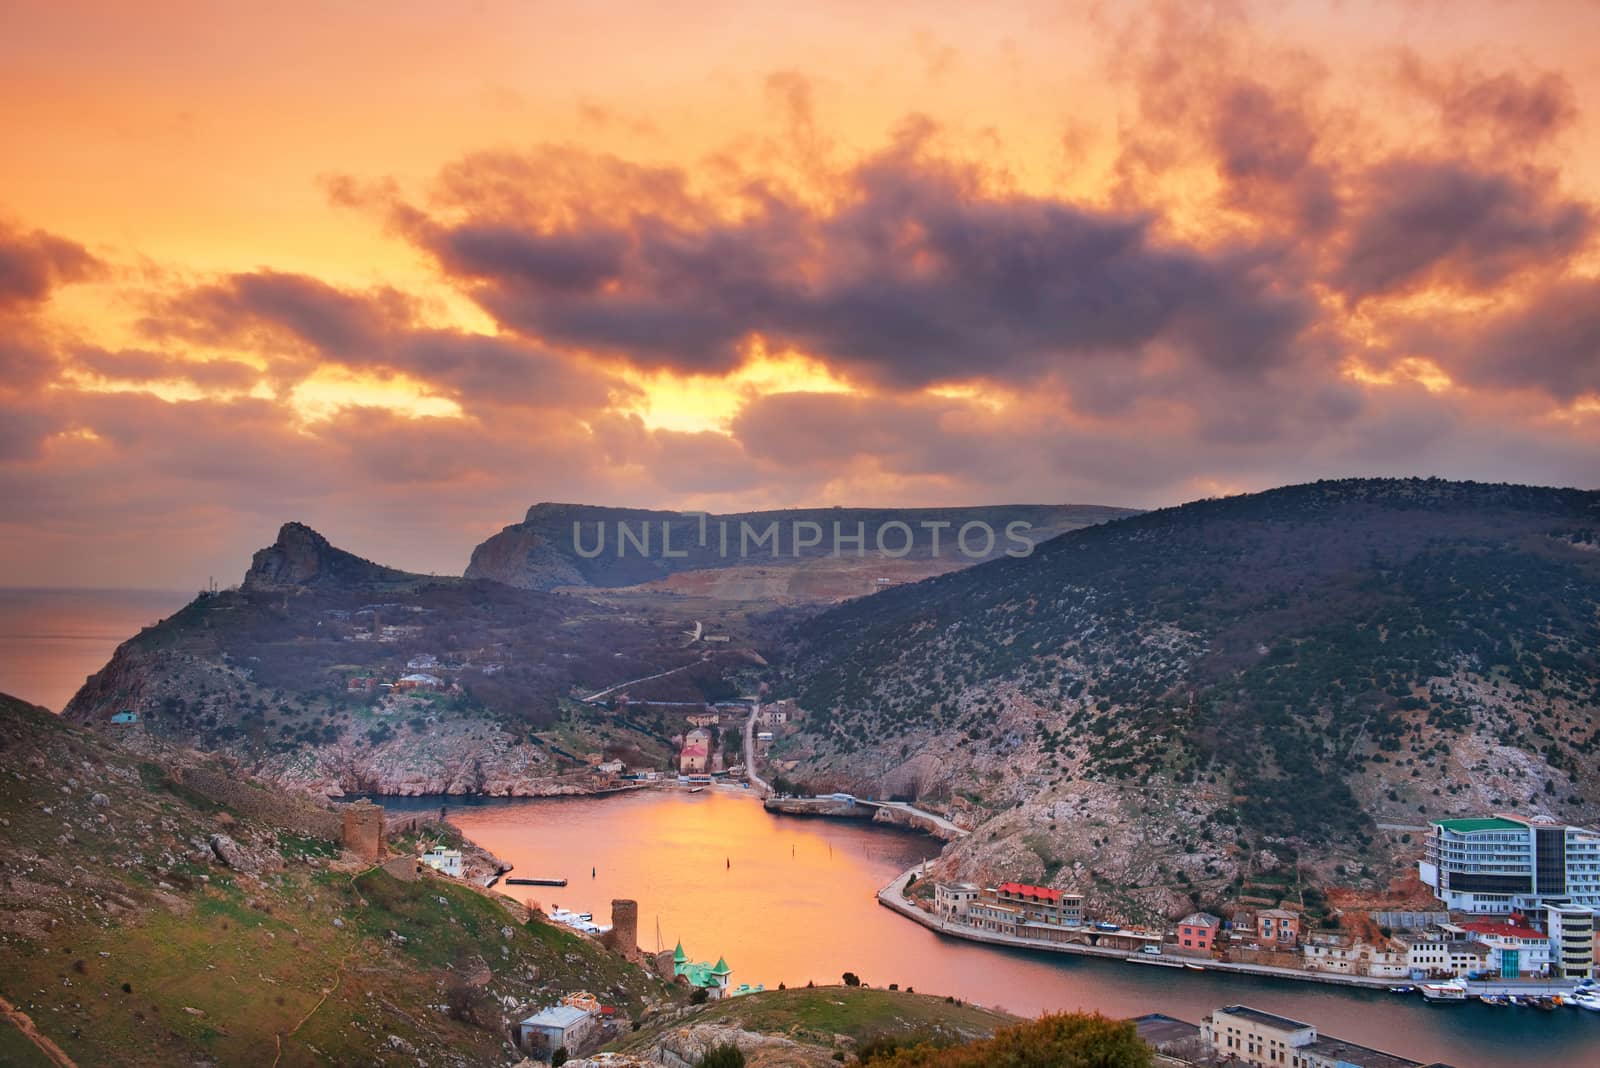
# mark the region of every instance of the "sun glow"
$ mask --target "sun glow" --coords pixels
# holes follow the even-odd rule
[[[668,372],[628,372],[626,376],[644,392],[644,400],[632,410],[650,429],[663,429],[688,433],[709,432],[725,433],[742,406],[752,398],[788,392],[851,393],[857,390],[821,363],[794,351],[770,354],[760,338],[751,341],[747,360],[727,375],[681,375]]]
[[[385,376],[359,375],[331,367],[320,369],[294,387],[289,396],[289,401],[303,422],[315,422],[330,419],[346,408],[380,408],[408,418],[461,418],[464,410],[454,400],[431,393],[424,384],[403,375]]]

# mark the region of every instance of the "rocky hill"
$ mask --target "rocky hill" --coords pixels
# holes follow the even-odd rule
[[[666,744],[660,733],[587,717],[589,708],[572,699],[617,683],[676,670],[655,685],[669,696],[700,700],[732,692],[721,665],[748,666],[731,647],[688,649],[679,623],[656,621],[587,599],[514,588],[486,580],[440,579],[389,569],[333,547],[308,527],[289,523],[271,547],[258,552],[239,589],[203,594],[175,614],[121,644],[108,665],[89,679],[64,710],[69,721],[106,726],[118,712],[131,711],[139,721],[114,727],[128,742],[177,743],[235,755],[254,773],[317,792],[548,794],[587,789],[581,746],[649,756]]]
[[[844,605],[801,623],[786,654],[784,688],[807,711],[803,729],[773,755],[800,761],[796,777],[873,794],[918,796],[957,812],[980,829],[946,855],[955,869],[1075,885],[1132,916],[1242,891],[1250,883],[1381,882],[1427,817],[1504,808],[1592,821],[1600,809],[1600,493],[1420,480],[1346,480],[1194,503],[1067,533],[1020,560],[1001,560]]]
[[[320,534],[304,524],[291,522],[282,527],[274,544],[255,553],[251,565],[242,583],[242,588],[253,591],[323,586],[357,586],[374,589],[388,585],[403,587],[414,585],[421,580],[420,576],[382,566],[333,546]]]
[[[516,911],[498,897],[429,873],[409,882],[342,851],[336,842],[269,824],[193,791],[162,756],[134,754],[101,733],[76,728],[45,710],[0,695],[0,836],[8,859],[0,881],[0,981],[0,1063],[103,1065],[244,1064],[505,1065],[518,1059],[507,1043],[507,1022],[524,1006],[541,1006],[575,990],[590,990],[634,1020],[687,1000],[675,990],[592,941]],[[187,771],[236,772],[189,753]],[[52,1047],[67,1059],[47,1060]]]
[[[570,586],[619,587],[655,582],[677,573],[767,564],[791,566],[828,559],[847,567],[856,556],[855,543],[845,541],[836,557],[835,529],[844,539],[861,534],[867,554],[884,559],[876,550],[880,541],[899,560],[924,566],[910,578],[1001,556],[1020,545],[1005,534],[1009,523],[1027,524],[1015,529],[1037,542],[1068,530],[1132,514],[1128,509],[1073,505],[1028,505],[938,509],[797,509],[718,515],[543,503],[532,506],[523,521],[503,529],[474,549],[465,577],[493,580],[521,588],[547,590]],[[975,527],[966,539],[966,552],[955,543],[962,527],[970,523],[985,523],[996,535],[989,541]]]

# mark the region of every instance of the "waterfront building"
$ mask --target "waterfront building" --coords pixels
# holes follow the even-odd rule
[[[1180,949],[1201,953],[1209,953],[1220,928],[1220,921],[1218,917],[1204,912],[1196,912],[1184,918],[1178,925],[1178,945]]]
[[[1404,951],[1407,974],[1419,974],[1427,978],[1458,978],[1487,968],[1488,949],[1483,943],[1435,928],[1421,932],[1396,934],[1392,940]]]
[[[1081,895],[1071,894],[1055,889],[1012,882],[999,884],[993,892],[997,902],[1019,908],[1026,922],[1056,926],[1081,926],[1083,921],[1083,899]]]
[[[1475,921],[1464,923],[1460,927],[1488,948],[1487,967],[1494,975],[1508,979],[1544,976],[1548,974],[1551,962],[1551,945],[1547,935],[1531,926],[1518,913],[1503,921]]]
[[[1300,947],[1306,971],[1385,978],[1402,978],[1410,975],[1411,967],[1407,950],[1399,939],[1379,945],[1339,935],[1316,935],[1307,939]]]
[[[1488,817],[1434,820],[1419,867],[1419,878],[1452,910],[1476,913],[1508,914],[1515,911],[1538,910],[1550,903],[1600,908],[1600,832],[1548,821],[1496,815]]]
[[[968,907],[979,897],[979,887],[970,883],[936,883],[934,891],[934,911],[939,918],[948,922],[968,923]]]
[[[1576,979],[1596,976],[1595,945],[1599,915],[1594,909],[1579,905],[1553,905],[1546,905],[1546,929],[1551,951],[1550,972],[1552,978]]]
[[[1256,913],[1257,938],[1262,945],[1276,945],[1282,947],[1293,947],[1298,943],[1301,931],[1301,917],[1297,914],[1283,909],[1273,908]]]
[[[1209,1048],[1217,1061],[1268,1068],[1420,1068],[1420,1062],[1318,1033],[1314,1025],[1241,1005],[1232,1005],[1215,1010],[1201,1022],[1200,1033],[1203,1044]]]
[[[684,746],[680,753],[680,773],[703,773],[708,771],[712,738],[710,733],[705,727],[697,727],[686,735]]]

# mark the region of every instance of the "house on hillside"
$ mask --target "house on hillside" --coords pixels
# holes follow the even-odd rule
[[[463,859],[460,850],[446,848],[442,846],[434,846],[420,856],[422,862],[437,871],[452,877],[461,878]]]
[[[596,1036],[601,1022],[584,1008],[556,1003],[518,1022],[515,1029],[518,1048],[539,1059],[550,1060],[558,1048],[570,1055],[581,1052]]]
[[[139,721],[138,713],[125,709],[114,714],[110,719],[110,723],[121,725],[137,724]]]
[[[444,681],[438,677],[428,673],[413,673],[402,676],[394,685],[394,689],[398,691],[410,691],[415,690],[438,691],[444,689],[445,685]]]
[[[731,969],[724,958],[719,958],[715,964],[689,961],[680,941],[673,953],[673,973],[675,978],[683,978],[689,986],[706,990],[708,998],[719,998],[728,995],[731,978]]]

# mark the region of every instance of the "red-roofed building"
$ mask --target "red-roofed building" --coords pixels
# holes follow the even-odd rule
[[[1178,944],[1180,949],[1198,953],[1210,953],[1215,938],[1220,929],[1221,922],[1218,917],[1205,912],[1197,912],[1186,917],[1178,924]]]
[[[1083,921],[1082,895],[1069,894],[1057,889],[1013,882],[999,884],[993,892],[995,900],[1000,904],[1019,910],[1024,922],[1046,924],[1052,926],[1081,926]]]
[[[1469,921],[1460,925],[1470,938],[1488,947],[1487,969],[1502,978],[1511,978],[1541,976],[1548,974],[1551,961],[1549,937],[1544,933],[1528,924],[1522,915],[1514,913],[1506,920]]]

